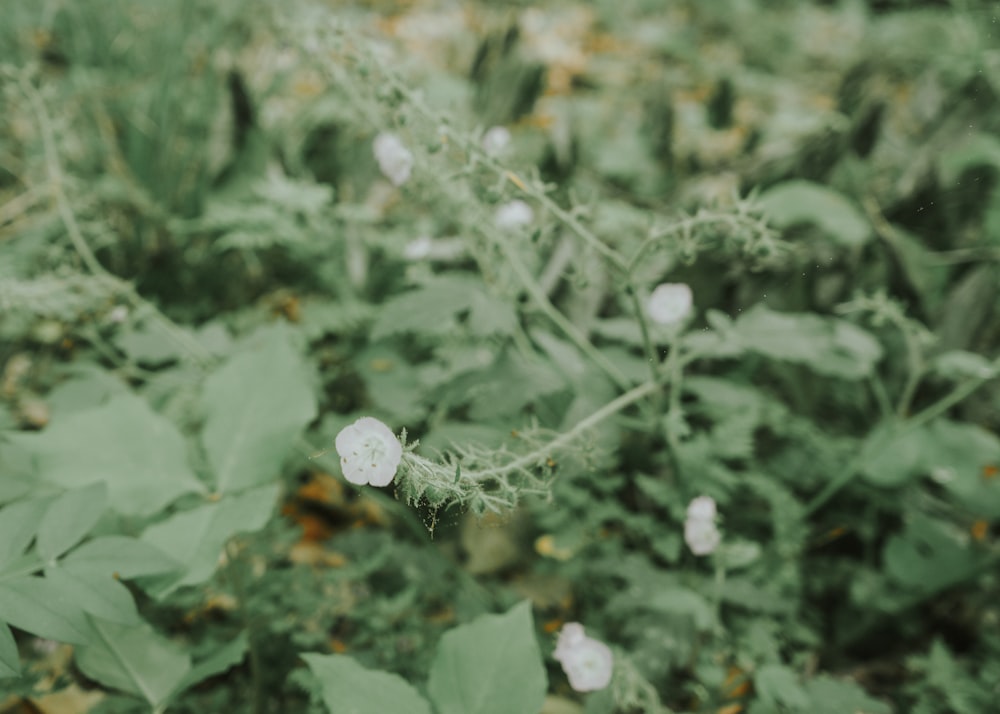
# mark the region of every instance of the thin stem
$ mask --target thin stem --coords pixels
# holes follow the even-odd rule
[[[241,557],[234,539],[230,539],[225,546],[225,550],[228,562],[227,571],[247,632],[248,649],[252,687],[252,711],[256,714],[262,714],[266,710],[262,676],[263,670],[259,646],[254,633],[254,625],[247,610],[247,591],[241,569],[247,565]]]
[[[478,480],[500,477],[517,472],[534,465],[550,454],[570,443],[583,433],[615,414],[658,390],[661,386],[653,382],[648,382],[632,389],[611,401],[578,423],[572,428],[541,447],[504,465],[479,471],[463,472],[463,477]]]
[[[954,388],[950,393],[914,416],[899,424],[886,446],[894,440],[932,421],[963,400],[986,382],[994,378],[1000,370],[1000,356],[992,362],[990,374],[970,379]],[[804,517],[808,517],[820,508],[844,487],[852,481],[862,463],[863,451],[857,451],[842,471],[818,494],[808,503],[803,513]]]
[[[626,376],[602,353],[598,350],[583,333],[554,306],[528,270],[509,241],[496,241],[524,288],[532,298],[539,310],[548,318],[595,364],[602,369],[620,389],[629,389],[630,383]],[[487,239],[492,238],[487,233]]]
[[[53,126],[42,97],[24,74],[20,78],[20,84],[34,110],[41,134],[44,149],[46,169],[49,177],[51,193],[71,244],[88,270],[96,277],[108,283],[119,293],[123,293],[136,308],[148,311],[170,336],[189,353],[196,362],[207,363],[211,358],[207,350],[193,338],[137,293],[133,287],[107,271],[99,262],[83,235],[64,189],[65,177],[59,157]]]

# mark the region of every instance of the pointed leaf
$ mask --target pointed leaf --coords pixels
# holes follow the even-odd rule
[[[16,677],[20,675],[20,662],[16,642],[9,628],[4,622],[0,621],[0,679],[10,677]]]
[[[302,362],[289,344],[285,335],[278,331],[269,331],[260,336],[260,346],[237,355],[205,381],[203,402],[207,416],[202,438],[219,492],[233,492],[279,479],[281,466],[295,439],[316,414],[316,402]]]
[[[221,553],[226,542],[237,533],[259,530],[267,523],[277,500],[279,489],[278,485],[270,485],[227,497],[220,501],[176,514],[146,530],[142,537],[144,541],[158,548],[185,566],[180,575],[159,583],[153,590],[157,596],[162,596],[181,586],[202,583],[214,573]]]
[[[803,180],[791,180],[773,186],[760,195],[759,204],[777,226],[782,228],[804,223],[814,223],[833,239],[846,246],[861,246],[873,235],[870,225],[862,212],[851,202],[841,194],[822,185]]]
[[[414,688],[399,676],[385,672],[369,670],[361,666],[350,657],[341,655],[325,655],[308,653],[301,655],[322,685],[323,697],[330,713],[347,712],[354,714],[431,714],[430,707]]]
[[[170,700],[179,695],[189,688],[211,677],[226,671],[242,661],[248,648],[248,640],[246,632],[241,632],[238,636],[190,669],[169,695]]]
[[[120,582],[111,576],[88,570],[76,571],[58,566],[52,566],[45,569],[45,577],[86,612],[117,623],[135,626],[141,622],[135,603],[129,590]]]
[[[28,545],[35,536],[40,519],[50,501],[46,499],[34,499],[12,503],[0,509],[0,573],[5,565],[24,553]]]
[[[541,709],[547,687],[547,679],[540,652],[535,636],[530,604],[525,600],[505,614],[481,616],[470,624],[458,627],[446,633],[442,638],[432,665],[428,685],[428,691],[440,714],[512,714],[516,712],[536,712]]]
[[[42,518],[37,535],[36,546],[41,557],[46,561],[53,560],[77,544],[93,527],[107,508],[108,502],[107,486],[103,483],[95,483],[84,487],[68,491],[51,503]]]
[[[78,651],[76,658],[77,665],[86,676],[108,687],[141,697],[153,707],[163,702],[190,670],[190,659],[177,646],[159,635],[146,623],[136,626],[127,626],[92,618],[93,626],[99,637],[93,644]]]
[[[126,579],[175,571],[181,569],[181,564],[173,560],[157,547],[140,540],[125,536],[104,536],[90,540],[74,550],[62,560],[62,566],[77,572],[90,572],[110,577],[116,576]]]
[[[156,413],[142,399],[130,394],[118,394],[100,407],[80,411],[55,420],[45,431],[37,434],[17,434],[9,436],[33,454],[40,478],[67,488],[74,488],[97,482],[106,482],[111,506],[122,514],[144,516],[158,512],[182,494],[204,489],[187,464],[187,448],[182,436],[172,423]]]
[[[0,583],[0,619],[40,637],[75,644],[84,644],[90,641],[92,633],[83,611],[70,596],[49,580],[38,577],[30,576]]]

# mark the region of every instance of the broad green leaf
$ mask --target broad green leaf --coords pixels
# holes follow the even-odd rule
[[[759,303],[743,314],[734,324],[734,335],[743,348],[754,351],[776,360],[801,363],[820,374],[848,379],[860,379],[871,375],[882,356],[882,347],[869,333],[843,320],[823,317],[808,313],[782,313],[771,310]]]
[[[75,549],[61,560],[62,566],[79,573],[86,572],[112,577],[116,575],[123,579],[160,574],[178,570],[182,565],[171,559],[161,550],[143,541],[128,536],[103,536],[88,541]]]
[[[16,642],[8,626],[4,622],[0,621],[0,679],[10,677],[16,677],[20,675],[20,666],[19,655]]]
[[[924,429],[906,429],[898,425],[882,423],[870,432],[861,446],[860,474],[872,484],[882,487],[899,487],[920,475],[924,465],[923,451]]]
[[[50,501],[46,499],[35,499],[15,502],[0,509],[0,573],[5,565],[24,553],[28,545],[35,536],[40,519]]]
[[[259,530],[268,522],[277,500],[279,485],[269,485],[226,497],[219,501],[178,513],[146,529],[142,536],[143,541],[156,547],[184,566],[181,575],[164,580],[151,590],[158,596],[163,596],[177,587],[202,583],[214,573],[225,543],[237,533]]]
[[[115,341],[118,346],[131,360],[148,365],[158,365],[175,360],[183,355],[183,350],[171,333],[159,321],[150,321],[142,325],[122,330]]]
[[[535,638],[530,603],[526,600],[504,614],[481,616],[469,624],[455,628],[442,637],[432,664],[428,684],[428,691],[440,714],[510,714],[539,711],[545,698],[547,679],[539,648]]]
[[[961,582],[974,574],[982,559],[981,555],[974,551],[963,533],[956,532],[943,523],[920,514],[908,521],[902,533],[891,537],[885,545],[883,556],[886,573],[897,582],[910,588],[929,594]]]
[[[939,178],[944,186],[949,187],[961,178],[962,174],[969,169],[981,166],[988,166],[1000,170],[1000,139],[990,134],[978,132],[969,135],[954,146],[941,153],[938,164]]]
[[[107,485],[99,482],[66,492],[51,503],[42,517],[36,539],[36,547],[41,557],[47,561],[53,560],[77,544],[95,525],[108,506],[108,498]]]
[[[207,416],[202,438],[218,491],[228,493],[278,480],[280,469],[294,442],[304,428],[316,416],[317,406],[304,365],[289,344],[283,331],[267,330],[258,335],[253,347],[236,355],[205,381],[202,402]]]
[[[771,664],[760,667],[754,674],[754,684],[758,697],[767,703],[780,703],[794,711],[806,710],[809,705],[809,698],[799,683],[798,678],[794,671],[784,666]]]
[[[58,418],[44,431],[38,434],[19,434],[10,436],[34,454],[39,478],[69,488],[75,488],[97,482],[106,482],[112,508],[126,515],[148,516],[161,510],[182,494],[205,489],[187,465],[187,449],[183,437],[171,422],[152,411],[144,401],[130,393],[113,396],[105,405]]]
[[[809,706],[803,710],[813,714],[892,714],[892,707],[870,697],[858,684],[848,680],[837,680],[825,675],[821,675],[808,681],[802,686],[809,698]]]
[[[997,374],[997,367],[995,363],[978,354],[960,350],[951,350],[935,357],[932,363],[932,368],[936,374],[955,381],[966,379],[989,379]]]
[[[146,622],[134,627],[92,618],[93,626],[99,637],[94,643],[77,651],[76,663],[86,676],[110,688],[141,697],[152,706],[160,705],[191,670],[190,658],[176,645],[159,635]]]
[[[760,195],[759,204],[776,226],[783,228],[806,223],[815,224],[834,240],[845,246],[854,247],[864,245],[873,234],[870,225],[862,212],[850,201],[841,194],[822,185],[803,180],[791,180],[773,186]]]
[[[517,316],[510,302],[489,294],[481,280],[472,276],[448,275],[434,277],[422,286],[393,297],[385,302],[371,330],[370,339],[377,340],[393,335],[408,333],[427,335],[440,335],[456,330],[460,316],[464,316],[464,324],[472,334],[483,336],[512,334],[516,328]]]
[[[82,608],[73,599],[71,595],[63,591],[57,584],[41,577],[30,576],[0,583],[0,619],[40,637],[75,644],[84,644],[90,641],[91,631]]]
[[[431,714],[431,708],[415,689],[399,676],[381,671],[367,670],[349,656],[307,653],[301,655],[322,685],[323,698],[331,714],[346,712],[353,714]]]
[[[125,586],[111,575],[103,574],[87,569],[74,569],[57,566],[45,568],[45,578],[69,597],[84,611],[102,618],[122,624],[135,625],[141,621],[131,594]]]
[[[189,688],[208,678],[224,672],[242,661],[248,647],[248,640],[246,632],[241,632],[238,636],[192,667],[171,692],[169,696],[171,699],[179,695]]]
[[[4,474],[0,481],[0,506],[23,498],[33,491],[37,486],[37,480],[34,476],[30,453],[16,445],[3,441],[3,436],[6,432],[0,431],[0,474]],[[1,545],[4,538],[0,538]]]

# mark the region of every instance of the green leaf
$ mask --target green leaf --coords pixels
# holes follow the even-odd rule
[[[163,703],[191,669],[189,657],[177,646],[159,635],[146,622],[134,627],[92,618],[93,627],[100,637],[93,644],[79,650],[76,655],[76,663],[86,676],[110,688],[141,697],[153,707]]]
[[[370,339],[378,340],[388,336],[407,333],[426,335],[440,335],[456,330],[460,314],[465,315],[464,323],[472,334],[482,336],[512,334],[517,327],[517,316],[509,301],[499,299],[485,291],[483,282],[475,277],[460,275],[445,275],[434,277],[418,288],[393,297],[384,303],[370,333]]]
[[[834,240],[844,246],[855,247],[865,244],[872,237],[872,230],[863,213],[840,193],[819,184],[803,180],[791,180],[775,185],[760,195],[759,204],[775,225],[782,228],[809,223],[816,225]]]
[[[96,483],[68,491],[53,501],[47,509],[40,522],[36,542],[37,551],[45,561],[51,561],[64,553],[78,543],[94,526],[107,508],[108,502],[107,486],[103,483]]]
[[[46,430],[38,434],[17,434],[10,437],[33,453],[40,478],[69,489],[99,482],[107,483],[110,503],[114,509],[126,515],[147,516],[160,511],[182,494],[204,489],[187,464],[187,448],[182,436],[170,421],[152,411],[144,401],[132,394],[119,394],[102,406],[55,418]]]
[[[207,418],[201,437],[220,492],[229,493],[278,480],[280,469],[295,440],[317,413],[316,402],[303,364],[289,343],[284,331],[266,330],[258,334],[253,347],[235,356],[205,381],[203,403]]]
[[[919,592],[930,594],[959,583],[974,575],[983,557],[972,549],[965,534],[954,530],[936,520],[923,515],[916,515],[907,522],[902,533],[891,537],[885,545],[883,557],[887,574],[897,582]]]
[[[949,187],[961,178],[962,174],[969,169],[981,166],[989,166],[1000,170],[1000,139],[990,134],[978,132],[971,134],[947,150],[942,152],[938,164],[939,179],[944,185]]]
[[[180,586],[199,584],[210,578],[215,571],[221,553],[226,542],[237,533],[258,530],[266,524],[272,514],[279,492],[279,486],[275,484],[243,492],[206,505],[172,515],[167,519],[146,529],[142,536],[143,541],[156,547],[184,566],[180,575],[163,581],[151,590],[160,598]]]
[[[103,536],[91,540],[78,547],[61,560],[62,566],[78,573],[86,572],[111,577],[115,575],[123,579],[160,574],[177,570],[181,567],[179,563],[171,559],[161,550],[143,541],[128,536]]]
[[[897,425],[883,422],[868,434],[861,446],[860,474],[872,484],[886,488],[901,486],[920,475],[924,465],[923,450],[923,442],[925,435],[922,429],[906,429]]]
[[[771,664],[760,667],[754,674],[754,684],[758,697],[768,703],[780,703],[794,711],[808,709],[810,699],[802,688],[794,671],[784,666]]]
[[[322,685],[323,698],[331,714],[349,713],[354,714],[431,714],[431,708],[415,689],[399,676],[385,672],[368,670],[347,656],[307,653],[301,655]]]
[[[86,568],[76,569],[53,566],[45,569],[45,578],[68,596],[84,611],[108,620],[122,624],[135,625],[141,621],[130,591],[120,582],[110,575],[95,572]]]
[[[5,565],[24,553],[25,549],[35,536],[40,519],[50,501],[46,499],[35,499],[15,502],[0,509],[0,573]]]
[[[248,637],[246,632],[241,632],[238,636],[192,667],[171,692],[169,696],[170,700],[178,696],[191,687],[211,677],[226,671],[242,661],[248,648]]]
[[[843,320],[806,313],[779,313],[759,304],[746,312],[735,322],[733,333],[743,347],[776,360],[801,363],[820,374],[848,379],[861,379],[871,375],[883,352],[879,342],[867,332]]]
[[[91,631],[83,611],[70,595],[53,582],[40,577],[30,576],[0,583],[0,619],[40,637],[75,644],[84,644],[90,641]]]
[[[524,600],[505,614],[481,616],[469,624],[452,629],[442,637],[432,664],[428,684],[428,691],[440,714],[515,714],[540,711],[547,687],[547,678],[534,632],[530,603]]]
[[[812,714],[892,714],[892,708],[887,705],[872,698],[856,683],[849,681],[840,681],[821,674],[807,682],[804,687],[810,703],[805,710]]]
[[[0,679],[10,677],[15,677],[20,676],[20,666],[19,655],[16,642],[9,628],[4,622],[0,621]]]

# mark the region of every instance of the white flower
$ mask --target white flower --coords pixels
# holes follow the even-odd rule
[[[341,458],[341,464],[345,478],[350,482],[359,485],[386,486],[393,480],[402,456],[402,447],[397,438],[385,424],[373,417],[361,417],[357,421],[341,430],[334,441],[336,449]]]
[[[120,324],[124,323],[128,316],[129,312],[128,308],[123,305],[117,305],[108,313],[107,318],[109,322],[116,324]]]
[[[664,283],[655,288],[647,303],[647,313],[654,323],[668,326],[677,325],[687,318],[691,312],[693,304],[693,299],[690,287],[685,284]]]
[[[403,254],[406,259],[413,261],[421,260],[427,257],[431,254],[433,247],[433,241],[429,236],[423,235],[411,241],[404,247]]]
[[[402,186],[409,178],[413,167],[414,159],[413,154],[407,149],[398,136],[392,133],[384,132],[377,135],[373,143],[373,152],[380,169],[384,176],[395,186]]]
[[[498,207],[495,214],[495,222],[497,226],[503,230],[514,230],[532,222],[534,218],[534,213],[532,209],[528,204],[521,200],[515,199]]]
[[[691,501],[687,509],[687,518],[690,520],[713,520],[716,516],[717,512],[715,500],[708,496],[699,496]]]
[[[694,554],[700,556],[708,555],[715,551],[721,541],[721,536],[715,524],[716,510],[716,503],[711,497],[701,496],[692,500],[687,509],[687,516],[684,527],[684,535],[685,541]]]
[[[560,632],[556,648],[553,654],[554,658],[560,662],[569,680],[571,686],[575,691],[584,692],[604,689],[610,683],[613,669],[613,658],[610,648],[602,642],[586,636],[582,624],[573,622],[565,624]]]
[[[494,126],[487,131],[482,138],[481,144],[483,149],[488,155],[496,157],[504,153],[511,141],[512,137],[511,133],[505,126]]]

